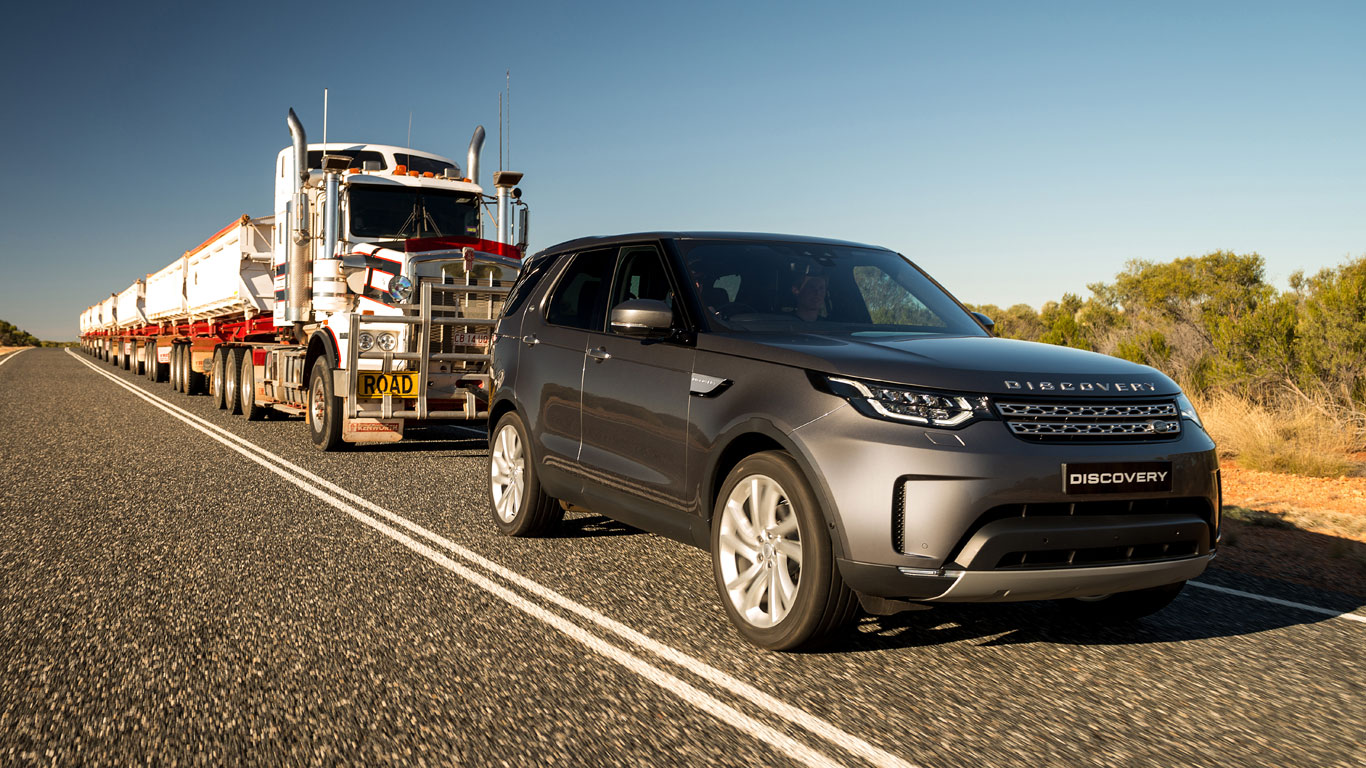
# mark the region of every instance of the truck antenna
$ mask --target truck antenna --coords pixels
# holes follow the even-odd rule
[[[501,172],[504,168],[503,161],[503,148],[504,144],[503,125],[503,93],[500,91],[499,98],[499,169]]]
[[[411,132],[412,124],[413,112],[411,109],[408,124],[408,132],[407,147],[410,153],[411,149]],[[411,155],[408,160],[411,162]]]
[[[327,134],[328,112],[328,90],[325,86],[324,91],[324,114],[323,135],[324,153],[326,153]]]
[[[505,73],[506,80],[505,85],[507,96],[507,159],[508,167],[512,168],[511,157],[511,117],[510,94],[510,68]]]

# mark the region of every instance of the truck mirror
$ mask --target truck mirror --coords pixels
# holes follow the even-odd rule
[[[529,214],[529,209],[524,206],[520,208],[518,226],[518,240],[516,246],[524,255],[526,251],[528,242]]]

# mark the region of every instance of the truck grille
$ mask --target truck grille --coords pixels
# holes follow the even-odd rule
[[[1039,442],[1077,442],[1170,440],[1180,436],[1181,426],[1179,411],[1174,401],[1137,403],[1069,403],[997,402],[995,406],[1011,432],[1022,439]]]
[[[462,293],[434,290],[432,295],[433,317],[455,318],[494,319],[501,310],[503,296],[491,293]],[[472,335],[491,335],[491,328],[486,325],[441,325],[433,324],[428,340],[428,348],[431,354],[455,353],[482,354],[487,353],[487,347],[470,343]],[[456,361],[444,364],[453,372],[461,372],[483,370],[483,361]],[[421,278],[419,285],[430,282],[439,285],[452,285],[458,283],[448,278]]]

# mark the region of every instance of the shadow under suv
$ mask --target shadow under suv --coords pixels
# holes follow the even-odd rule
[[[860,606],[884,614],[915,603],[1065,599],[1071,611],[1096,621],[1136,618],[1164,607],[1212,559],[1219,528],[1219,476],[1213,443],[1175,382],[1152,368],[1085,351],[992,337],[990,319],[969,312],[924,272],[894,251],[846,242],[793,236],[727,233],[646,233],[569,241],[533,256],[513,287],[494,337],[490,443],[490,501],[495,524],[507,535],[540,535],[572,505],[709,550],[721,603],[739,632],[758,646],[783,650],[814,642],[848,621]]]

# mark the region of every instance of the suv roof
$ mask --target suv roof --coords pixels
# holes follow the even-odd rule
[[[883,247],[836,239],[787,234],[768,233],[713,231],[648,231],[601,236],[591,236],[565,241],[542,250],[536,256],[578,249],[588,246],[604,246],[647,239],[698,240],[737,240],[802,242],[826,245],[849,246],[882,250],[890,250]]]

